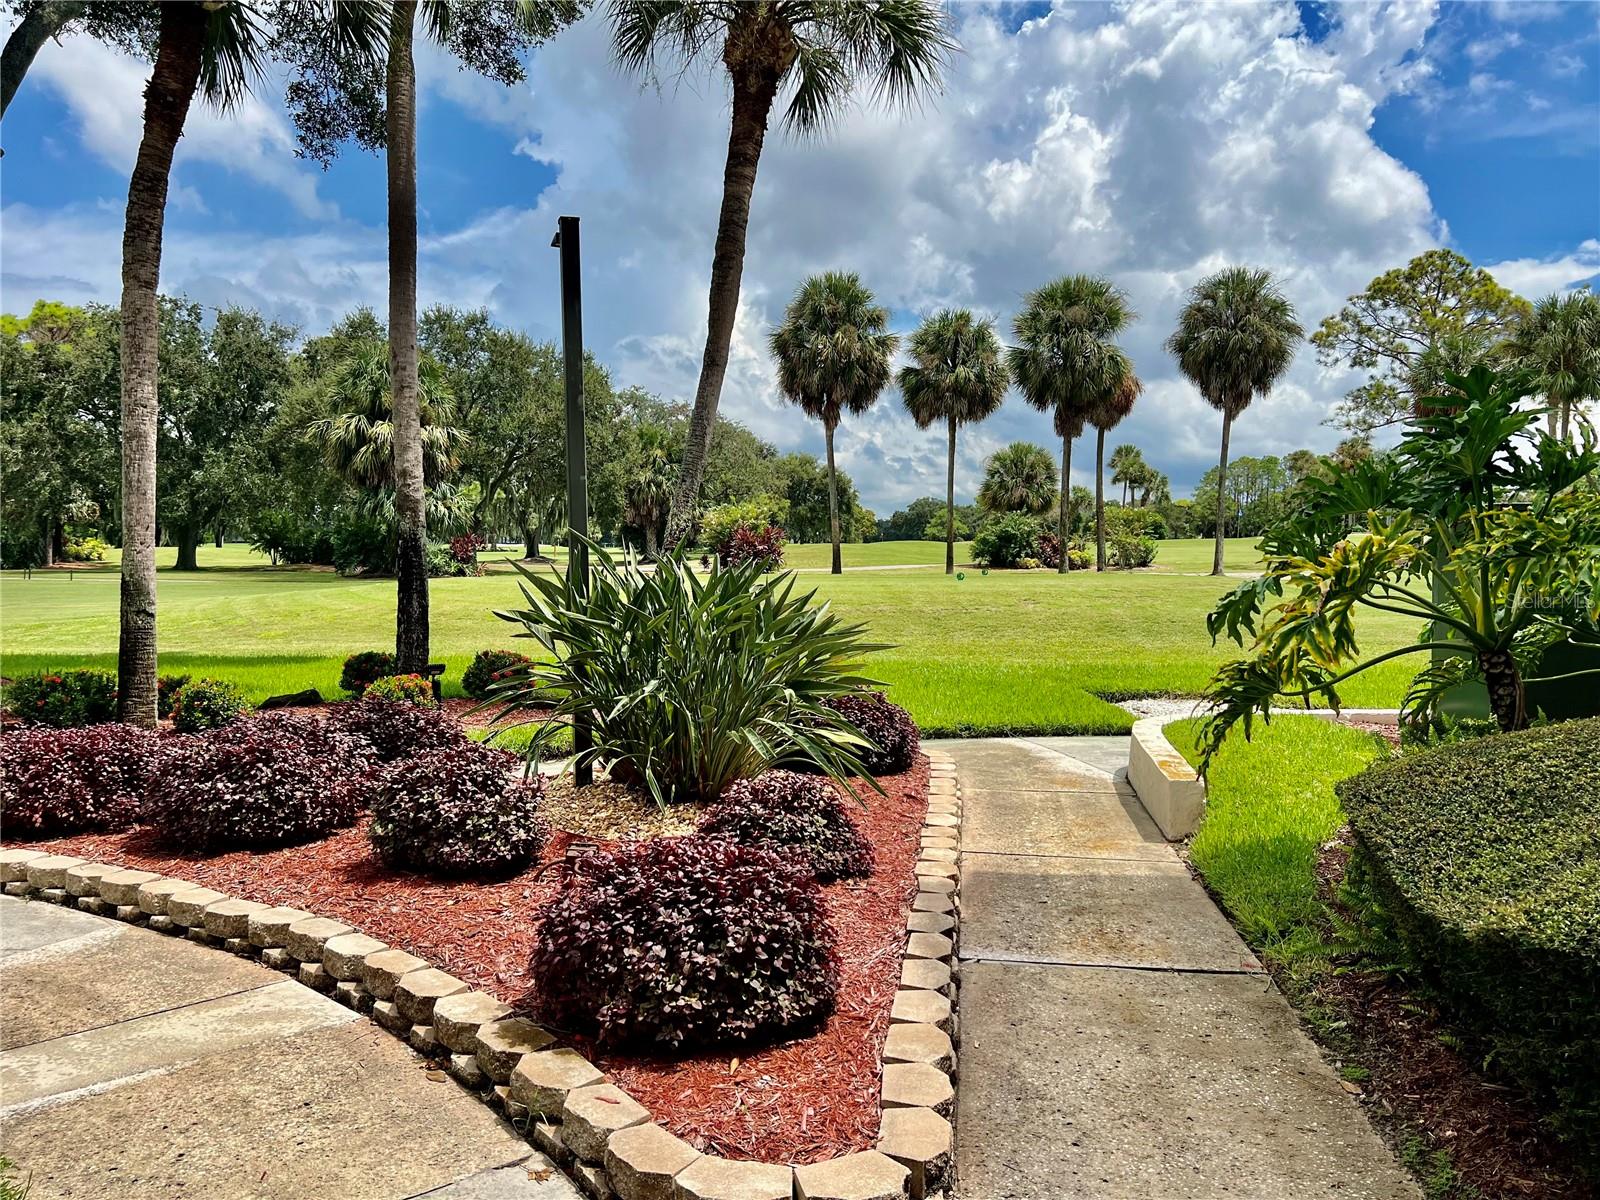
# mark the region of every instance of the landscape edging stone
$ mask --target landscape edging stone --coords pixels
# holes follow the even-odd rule
[[[376,998],[372,970],[350,980],[348,961],[339,960],[337,977],[326,963],[309,959],[313,944],[328,958],[326,942],[362,932],[306,911],[264,905],[248,910],[239,899],[187,881],[154,875],[138,886],[139,904],[111,905],[97,893],[104,876],[131,869],[99,862],[100,874],[81,872],[73,894],[63,887],[66,869],[87,861],[0,846],[0,865],[8,895],[74,906],[87,912],[130,922],[258,960],[358,1011],[429,1057],[441,1060],[456,1081],[516,1122],[531,1144],[556,1162],[588,1196],[652,1200],[663,1194],[660,1176],[629,1169],[614,1171],[618,1157],[609,1153],[611,1138],[588,1128],[577,1142],[598,1157],[579,1158],[562,1134],[564,1100],[551,1106],[551,1088],[540,1088],[542,1113],[532,1113],[519,1099],[515,1067],[507,1084],[494,1077],[503,1063],[457,1023],[450,1028],[451,1047],[438,1039],[432,1026],[408,1021],[392,998],[409,975],[427,971],[425,992],[439,991],[440,978],[458,983],[426,961],[383,946],[368,955],[390,997]],[[902,980],[896,994],[913,994],[904,1009],[935,1018],[928,1021],[891,1018],[891,1027],[921,1026],[926,1033],[897,1035],[897,1041],[920,1039],[937,1047],[938,1065],[920,1061],[913,1066],[947,1077],[949,1095],[930,1107],[880,1106],[880,1135],[873,1150],[853,1152],[809,1167],[726,1161],[698,1153],[674,1175],[675,1200],[715,1200],[728,1176],[743,1174],[770,1186],[781,1169],[788,1173],[790,1197],[808,1195],[800,1180],[824,1180],[858,1166],[881,1178],[903,1178],[898,1194],[917,1200],[936,1195],[949,1167],[958,1040],[957,1015],[950,1004],[917,1002],[929,990]],[[949,891],[918,891],[908,916],[901,964],[943,965],[936,994],[951,997],[958,922],[959,863],[920,853],[913,874],[953,880]],[[959,846],[961,800],[953,760],[944,751],[924,750],[929,762],[928,807],[921,842],[953,850]],[[918,1137],[909,1138],[881,1125],[882,1111],[918,1114]],[[221,937],[207,931],[206,910],[222,905],[229,935],[242,920],[244,936]],[[270,923],[285,916],[295,925],[292,954]],[[406,1009],[432,1016],[433,996],[414,997],[405,989]],[[584,1060],[597,1077],[580,1086],[587,1090],[616,1087],[610,1078]],[[563,1057],[583,1057],[553,1041],[522,1056],[565,1051]],[[676,1138],[647,1115],[642,1123],[627,1127],[633,1142],[648,1125]],[[940,933],[930,932],[930,921],[950,920]],[[36,858],[51,859],[42,869],[28,870]],[[709,1174],[714,1182],[703,1191],[696,1181]],[[481,1068],[487,1056],[496,1069],[492,1074]],[[179,897],[178,914],[169,913],[171,899]],[[889,1162],[905,1170],[897,1176]]]

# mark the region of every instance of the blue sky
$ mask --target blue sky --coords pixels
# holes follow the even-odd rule
[[[1501,4],[961,5],[954,13],[963,50],[940,98],[909,114],[858,106],[821,142],[770,136],[754,200],[745,290],[723,409],[786,449],[820,450],[820,433],[776,397],[764,337],[800,278],[822,268],[858,269],[908,332],[921,314],[951,303],[981,309],[1006,329],[1023,292],[1067,270],[1104,272],[1128,290],[1140,317],[1125,342],[1148,388],[1114,441],[1135,441],[1184,493],[1215,458],[1215,419],[1159,349],[1185,289],[1210,268],[1240,260],[1276,270],[1310,327],[1374,275],[1435,244],[1452,246],[1530,297],[1596,279],[1600,264],[1600,5],[1512,0]],[[570,211],[585,218],[587,336],[619,380],[681,399],[693,393],[728,113],[721,80],[710,74],[643,87],[611,66],[603,23],[593,17],[533,55],[527,84],[509,91],[462,73],[431,50],[420,59],[421,300],[490,307],[500,320],[542,339],[556,336],[554,217]],[[296,159],[275,79],[231,117],[197,111],[177,156],[162,286],[210,304],[254,305],[315,333],[353,305],[384,303],[383,163],[353,148],[327,172]],[[44,48],[0,130],[0,304],[23,311],[37,298],[116,302],[121,218],[145,67],[80,38]],[[840,459],[880,514],[942,488],[942,440],[915,430],[892,393],[840,434]],[[1321,423],[1355,377],[1320,368],[1308,349],[1283,384],[1235,427],[1235,454],[1330,447],[1339,433]],[[1048,424],[1013,397],[992,421],[963,434],[958,490],[973,492],[986,455],[1015,437],[1051,444]],[[1078,453],[1074,482],[1089,483],[1088,454]]]

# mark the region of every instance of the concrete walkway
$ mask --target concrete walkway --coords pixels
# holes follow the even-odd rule
[[[256,1199],[396,1200],[424,1196],[441,1200],[578,1200],[572,1184],[487,1107],[366,1019],[274,971],[209,948],[46,903],[0,898],[0,1147],[31,1183],[30,1200]]]
[[[963,801],[959,998],[961,1050],[956,1131],[956,1195],[962,1200],[1211,1200],[1418,1200],[1420,1193],[1299,1027],[1295,1016],[1236,932],[1162,838],[1126,782],[1127,738],[1042,738],[939,742],[956,760]]]

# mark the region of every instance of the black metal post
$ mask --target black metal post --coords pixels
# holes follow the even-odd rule
[[[559,249],[565,386],[566,454],[569,531],[568,548],[568,576],[579,595],[586,595],[589,587],[589,559],[587,545],[580,539],[588,537],[586,430],[583,388],[584,358],[582,332],[579,218],[561,215],[552,245]],[[593,781],[593,766],[588,756],[593,746],[589,720],[581,713],[573,721],[576,787],[589,786]]]

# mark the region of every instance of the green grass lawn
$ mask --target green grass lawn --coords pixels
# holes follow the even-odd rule
[[[1157,556],[1150,570],[1174,573],[1210,573],[1214,556],[1214,543],[1211,538],[1162,540],[1157,542]],[[1224,570],[1230,573],[1259,572],[1262,567],[1262,559],[1256,548],[1258,538],[1227,538],[1224,544]]]
[[[1333,785],[1359,772],[1387,749],[1375,735],[1307,716],[1281,715],[1269,725],[1256,725],[1254,741],[1246,742],[1240,729],[1233,733],[1213,761],[1207,784],[1207,812],[1189,850],[1194,864],[1253,947],[1282,961],[1320,953],[1326,916],[1317,892],[1316,864],[1319,849],[1345,822]],[[1199,762],[1194,742],[1199,721],[1190,718],[1165,726],[1167,739],[1192,762]]]
[[[846,544],[840,546],[843,568],[921,565],[932,565],[942,568],[945,560],[945,542],[913,540]],[[831,545],[827,543],[794,543],[785,547],[785,565],[795,569],[829,569],[831,565]],[[954,547],[958,570],[971,566],[970,542],[958,541]]]
[[[870,670],[930,733],[1116,733],[1129,729],[1130,715],[1101,697],[1200,693],[1219,661],[1238,652],[1229,644],[1213,648],[1202,619],[1226,583],[1201,576],[1151,573],[966,572],[961,580],[934,569],[801,575],[801,583],[894,648],[873,657]],[[233,678],[255,699],[312,686],[334,696],[342,657],[357,650],[393,646],[394,581],[344,578],[327,570],[232,568],[160,574],[161,670]],[[75,665],[113,666],[117,640],[118,575],[104,570],[0,575],[0,668],[7,674]],[[513,628],[491,614],[519,601],[516,576],[508,571],[479,578],[435,580],[431,589],[433,657],[448,664],[447,690],[459,695],[459,676],[477,649],[512,644]],[[1397,705],[1410,673],[1403,660],[1353,681],[1346,698],[1351,705]],[[1365,650],[1376,653],[1415,638],[1412,621],[1364,614]]]

